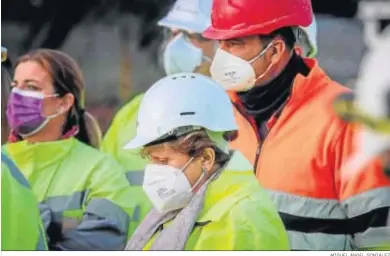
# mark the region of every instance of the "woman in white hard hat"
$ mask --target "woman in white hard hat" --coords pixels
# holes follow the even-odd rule
[[[142,154],[153,163],[146,165],[143,188],[154,206],[135,232],[126,246],[126,250],[289,250],[288,241],[285,229],[273,204],[255,179],[252,168],[246,159],[238,152],[228,150],[228,142],[224,138],[233,136],[237,128],[234,118],[232,105],[227,95],[214,81],[202,75],[189,73],[183,73],[163,78],[153,85],[146,93],[141,103],[138,116],[136,136],[124,147],[128,149],[142,148]]]
[[[194,72],[210,76],[210,65],[218,45],[218,41],[205,39],[201,34],[211,24],[211,10],[212,0],[177,0],[171,10],[157,23],[166,31],[166,36],[165,40],[161,45],[163,64],[164,69],[167,75],[183,72]],[[136,128],[136,121],[140,103],[145,94],[143,92],[135,97],[118,111],[113,120],[102,142],[101,150],[113,156],[126,170],[126,175],[130,183],[135,187],[137,204],[138,217],[133,219],[133,223],[137,226],[150,209],[151,205],[141,188],[144,174],[143,170],[148,160],[139,157],[138,149],[129,151],[123,150],[123,145],[129,140],[135,136]],[[308,27],[302,27],[298,28],[296,33],[298,38],[296,49],[298,53],[307,56],[314,57],[317,51],[316,36],[316,24],[315,21]]]

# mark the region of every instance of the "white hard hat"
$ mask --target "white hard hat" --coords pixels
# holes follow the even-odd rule
[[[305,38],[301,38],[303,39],[301,41],[298,37],[298,44],[307,44],[308,42],[308,45],[303,45],[309,49],[308,53],[308,57],[313,57],[317,54],[318,50],[317,39],[317,27],[316,18],[313,12],[313,19],[311,24],[307,27],[303,27],[301,26],[297,28],[301,31]]]
[[[141,147],[161,139],[168,135],[180,135],[175,134],[181,128],[185,130],[189,127],[196,129],[204,128],[209,131],[214,132],[218,132],[233,131],[237,129],[233,112],[233,106],[229,98],[224,89],[211,79],[200,74],[188,73],[181,73],[168,76],[156,82],[146,93],[141,103],[138,114],[136,136],[129,142],[125,145],[124,149],[133,149]]]
[[[190,31],[196,33],[201,33],[208,28],[211,24],[211,14],[212,0],[177,0],[173,7],[166,16],[161,19],[158,23],[159,26],[162,26],[176,29],[180,29]]]

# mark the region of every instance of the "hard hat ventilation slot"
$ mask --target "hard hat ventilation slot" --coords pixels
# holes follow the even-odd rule
[[[194,115],[197,113],[193,112],[181,112],[180,115],[183,116],[190,115]]]
[[[180,78],[184,78],[184,79],[188,78],[195,79],[197,78],[196,75],[184,75],[180,76],[172,76],[171,78],[172,80],[176,80]]]

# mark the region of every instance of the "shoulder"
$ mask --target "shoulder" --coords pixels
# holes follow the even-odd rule
[[[78,165],[84,165],[85,167],[89,166],[89,168],[94,169],[100,169],[105,170],[109,172],[120,170],[121,172],[125,172],[123,168],[119,164],[112,156],[108,154],[98,150],[75,139],[74,146],[73,146],[71,155],[72,159],[71,160]]]
[[[351,92],[351,89],[341,84],[334,80],[326,74],[324,70],[319,66],[318,62],[314,62],[310,72],[307,78],[302,80],[307,80],[303,83],[307,83],[306,88],[305,86],[306,91],[310,92],[306,97],[310,98],[311,96],[319,100],[315,101],[320,105],[324,106],[328,106],[333,104],[334,99],[341,94]]]
[[[12,174],[11,176],[10,170],[7,164],[2,161],[1,164],[1,179],[2,187],[6,182],[10,182],[11,178],[12,180]]]
[[[119,121],[127,120],[137,115],[140,105],[144,96],[144,93],[140,93],[133,98],[120,109],[117,113],[114,118],[114,122]]]
[[[1,156],[1,160],[2,178],[2,182],[4,179],[4,181],[8,180],[9,181],[14,180],[20,184],[21,185],[27,188],[31,188],[30,187],[27,180],[26,179],[12,160],[4,153],[2,153]]]
[[[214,207],[210,209],[208,213],[204,218],[205,219],[221,220],[223,222],[228,222],[235,223],[232,225],[247,225],[253,228],[257,232],[263,232],[270,228],[272,231],[276,227],[282,227],[282,223],[276,208],[274,204],[267,193],[258,183],[252,172],[233,172],[227,171],[221,180],[226,186],[231,188],[226,191],[227,195],[223,198],[215,203]]]
[[[266,191],[259,186],[256,190],[253,186],[252,193],[247,195],[246,197],[239,201],[230,208],[227,214],[232,221],[247,223],[252,223],[252,225],[259,227],[261,230],[266,229],[275,224],[280,225],[281,220],[278,214],[275,206],[266,193]]]
[[[253,244],[257,249],[278,250],[285,250],[289,249],[287,233],[282,221],[277,212],[275,207],[266,195],[264,190],[259,189],[252,195],[245,198],[234,205],[231,208],[224,218],[228,224],[229,227],[233,227],[235,233],[246,238],[244,240],[249,244]],[[241,237],[237,239],[244,239]]]
[[[309,62],[306,60],[311,66],[311,70],[308,76],[306,77],[299,75],[296,80],[297,86],[293,88],[291,100],[289,104],[291,108],[295,108],[294,115],[300,122],[304,121],[310,129],[319,131],[321,136],[319,137],[330,137],[322,134],[332,135],[339,134],[341,129],[345,129],[346,123],[339,117],[334,109],[334,103],[340,95],[351,92],[351,89],[331,79],[319,65],[317,61],[312,60]],[[299,106],[296,109],[295,106]]]
[[[346,92],[351,90],[347,87],[342,85],[336,81],[333,80],[330,76],[326,74],[325,70],[322,69],[316,59],[305,58],[304,60],[306,65],[309,67],[310,71],[307,76],[299,75],[295,78],[295,84],[292,93],[297,95],[295,96],[304,99],[309,99],[312,97],[319,97],[321,102],[328,97],[332,98],[335,95]]]

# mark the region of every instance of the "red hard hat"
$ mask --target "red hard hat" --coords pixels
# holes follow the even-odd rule
[[[218,40],[222,40],[254,35],[266,35],[282,27],[301,26],[306,27],[310,25],[313,18],[312,11],[311,0],[213,0],[211,19],[211,26],[203,32],[203,36],[210,39]]]

